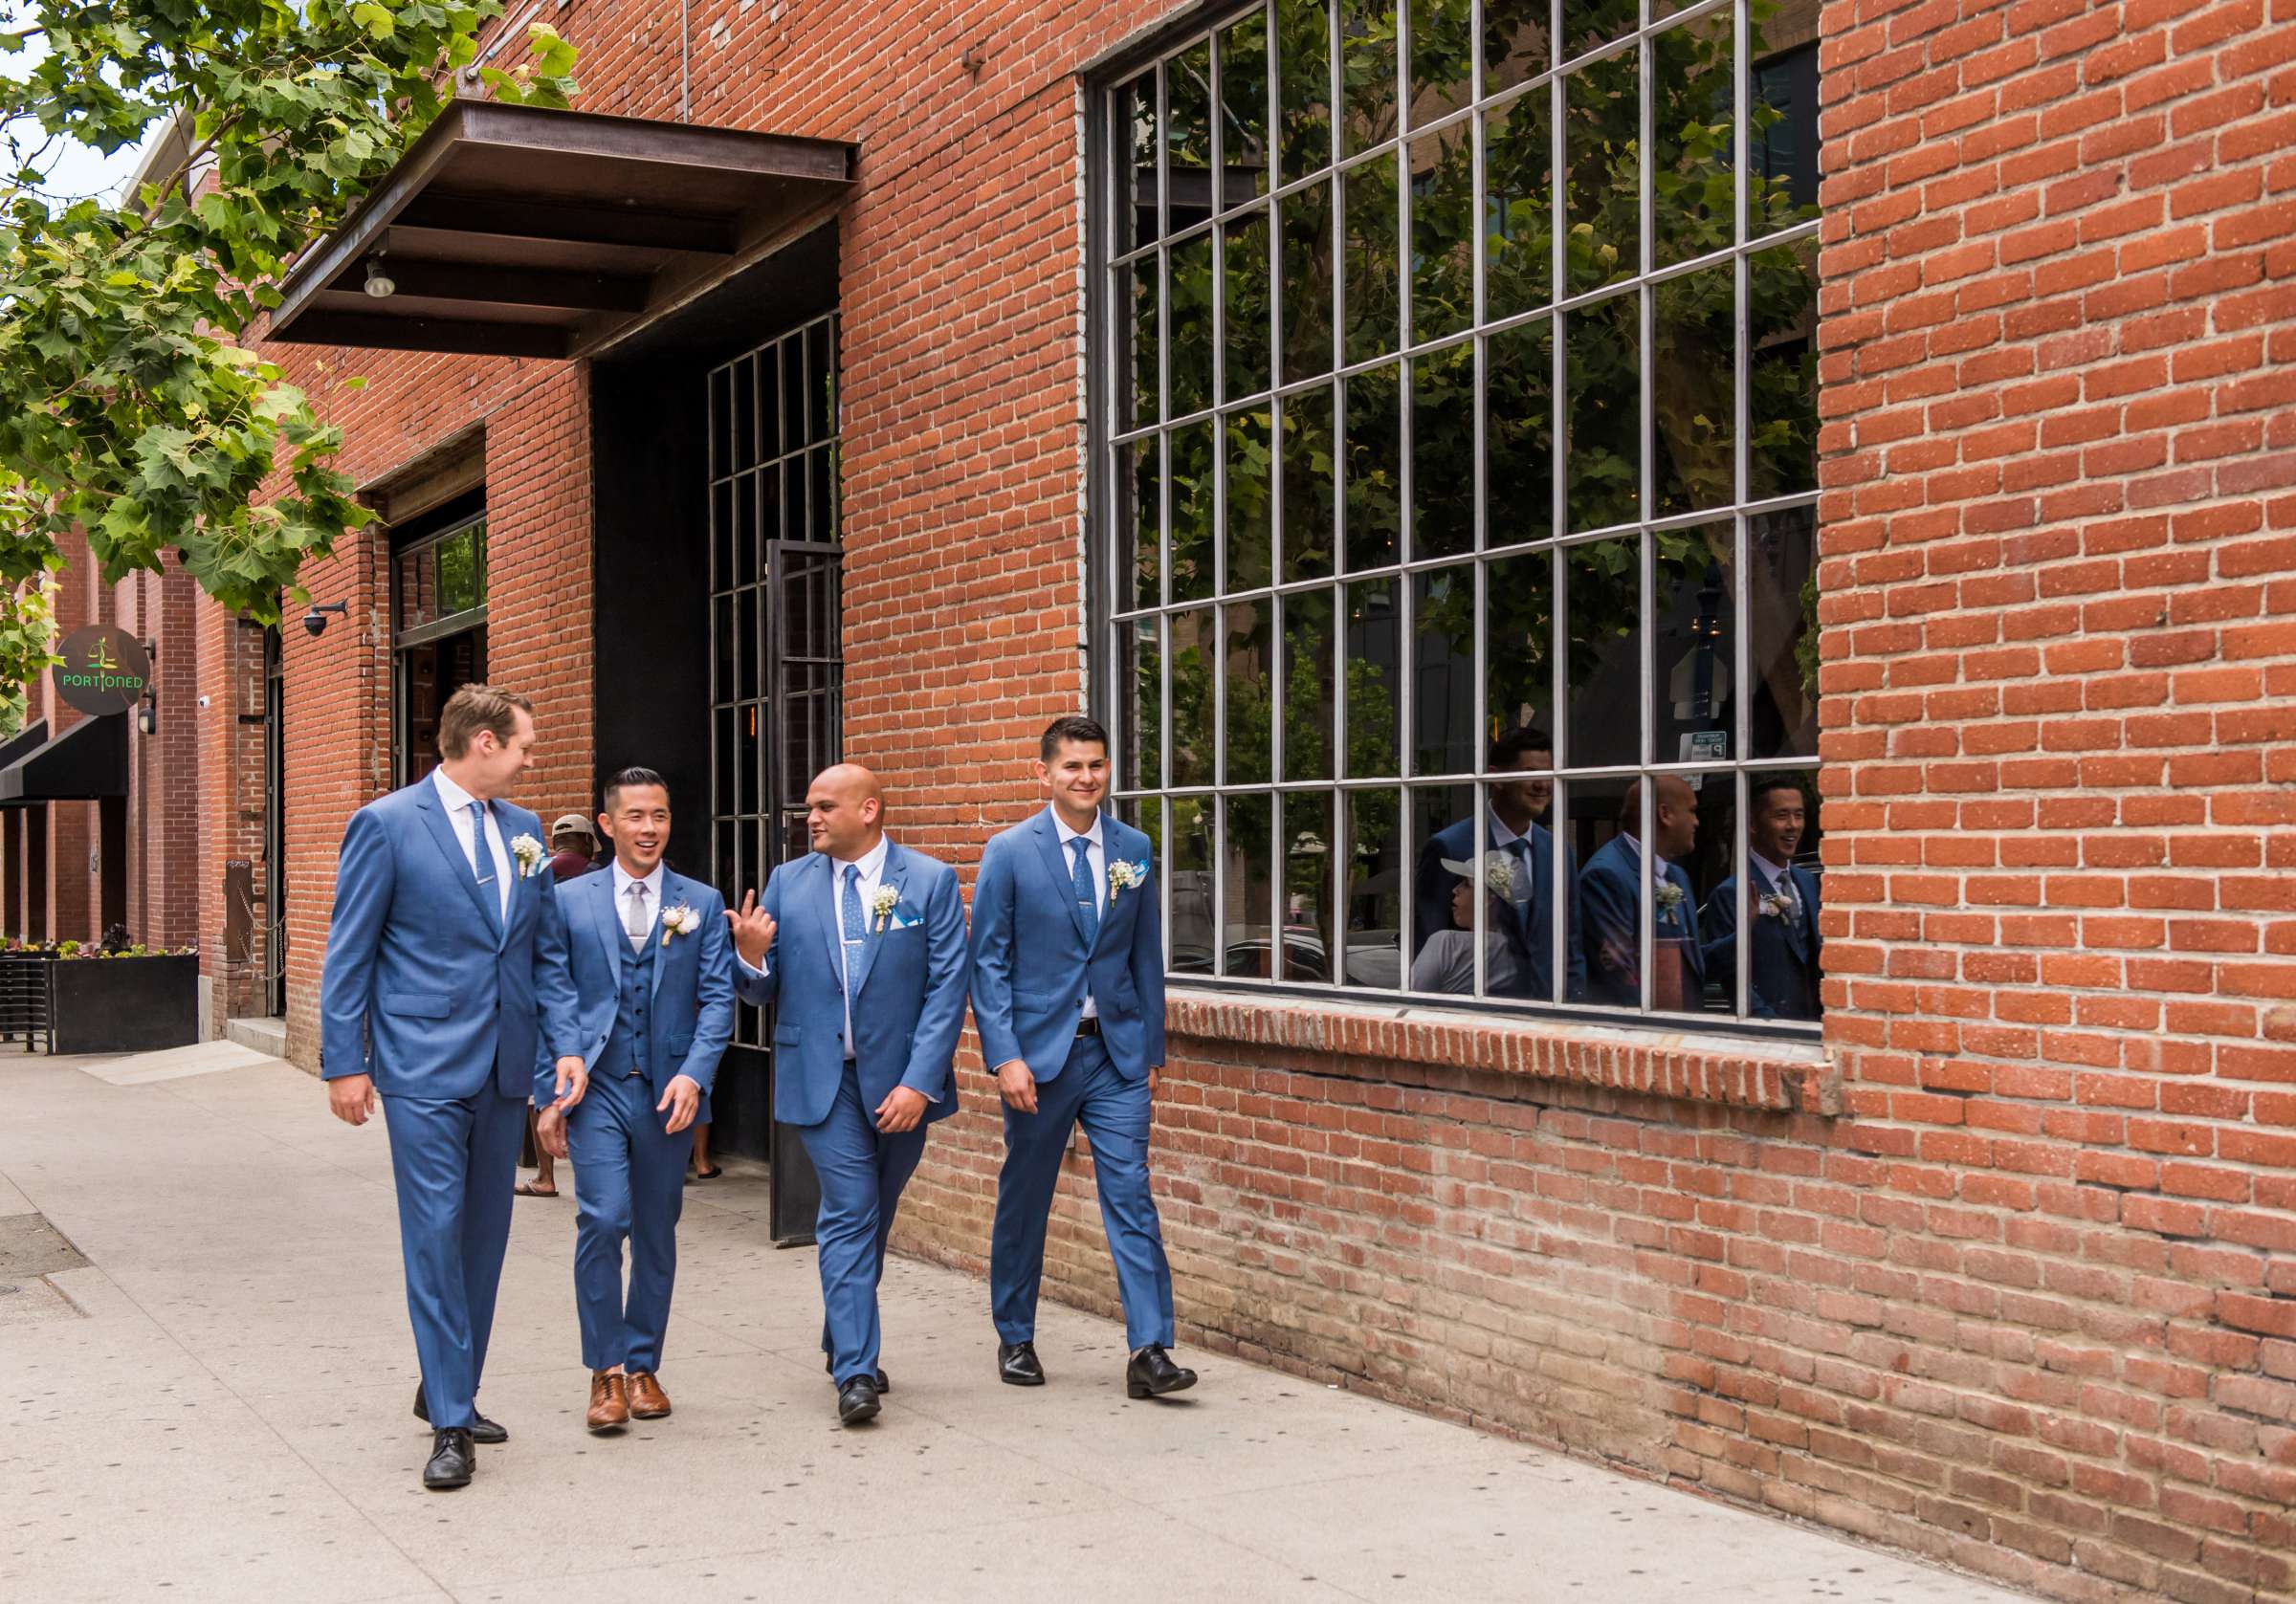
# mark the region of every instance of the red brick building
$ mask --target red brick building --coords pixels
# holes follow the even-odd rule
[[[645,760],[673,778],[679,865],[738,892],[780,858],[810,770],[840,753],[886,775],[900,838],[971,870],[988,835],[1035,804],[1025,760],[1048,717],[1087,706],[1116,729],[1123,808],[1158,837],[1174,989],[1158,1169],[1186,1337],[2080,1600],[2285,1596],[2296,1424],[2296,29],[2285,0],[1938,1],[1358,5],[814,10],[575,0],[551,17],[582,49],[586,120],[453,114],[291,289],[271,353],[327,406],[382,520],[306,575],[324,631],[256,632],[204,606],[193,625],[197,733],[196,908],[215,1018],[283,1012],[290,1054],[310,1065],[335,844],[354,806],[422,770],[427,716],[453,683],[482,673],[539,701],[542,752],[521,800],[547,815],[588,806],[601,771]],[[972,1061],[902,1216],[906,1249],[979,1267],[1002,1146],[991,1089]],[[769,1030],[749,1017],[719,1101],[724,1145],[791,1170],[765,1114]],[[1052,1283],[1089,1307],[1115,1304],[1082,1154],[1054,1222]],[[1446,832],[1505,860],[1482,899],[1444,868]],[[1780,976],[1823,974],[1809,1007],[1779,1001]]]

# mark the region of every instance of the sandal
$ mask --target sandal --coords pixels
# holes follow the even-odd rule
[[[721,1167],[713,1166],[709,1169],[696,1171],[692,1178],[697,1180],[708,1180],[719,1177],[722,1173]]]
[[[554,1186],[547,1190],[540,1188],[531,1182],[520,1180],[514,1188],[514,1195],[520,1197],[554,1198],[560,1195]]]

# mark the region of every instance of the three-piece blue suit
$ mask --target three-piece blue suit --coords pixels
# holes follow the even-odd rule
[[[901,1193],[922,1154],[929,1126],[958,1108],[952,1064],[963,1022],[969,977],[963,905],[955,870],[930,857],[888,841],[877,887],[895,900],[889,913],[844,902],[835,860],[819,851],[775,868],[759,902],[779,927],[762,974],[740,965],[735,983],[743,1001],[774,1007],[774,1118],[797,1130],[822,1185],[815,1241],[825,1302],[823,1344],[833,1381],[876,1375],[881,1339],[877,1299],[888,1240]],[[917,1126],[896,1135],[879,1132],[874,1111],[897,1086],[911,1088],[929,1100]]]
[[[1779,885],[1757,865],[1753,865],[1749,915],[1754,920],[1755,934],[1749,962],[1751,994],[1748,1010],[1755,1018],[1815,1021],[1821,1017],[1820,984],[1822,939],[1819,927],[1821,893],[1818,878],[1799,867],[1786,866],[1784,875],[1799,905],[1792,916],[1762,914],[1756,899],[1777,893]],[[1720,882],[1709,898],[1704,918],[1706,969],[1732,986],[1735,985],[1736,884],[1734,876]]]
[[[476,867],[464,850],[434,779],[428,778],[361,807],[344,833],[320,991],[322,1078],[371,1074],[389,1134],[409,1309],[430,1418],[434,1428],[470,1427],[484,1363],[507,1236],[517,1164],[537,1057],[576,1053],[575,994],[566,968],[564,929],[541,853],[541,827],[535,814],[499,801],[489,808],[504,847],[522,834],[538,844],[534,871],[494,862],[480,825]],[[505,867],[510,880],[506,914],[499,887]]]
[[[1171,1279],[1146,1165],[1153,1107],[1146,1077],[1165,1057],[1164,969],[1153,844],[1144,833],[1101,814],[1102,865],[1096,877],[1078,867],[1048,809],[990,840],[976,882],[972,911],[973,1010],[987,1068],[1021,1059],[1037,1083],[1037,1112],[1004,1110],[1007,1155],[1001,1174],[991,1243],[992,1313],[1002,1342],[1032,1342],[1049,1217],[1071,1131],[1081,1121],[1090,1141],[1100,1203],[1133,1351],[1175,1340]],[[1116,863],[1130,864],[1137,884],[1117,888],[1110,877]],[[1088,995],[1097,1017],[1089,1026],[1083,1017]]]
[[[1640,1007],[1641,849],[1631,837],[1621,834],[1592,854],[1579,877],[1587,994],[1592,1000],[1628,1008]],[[1668,863],[1652,890],[1659,902],[1653,926],[1653,956],[1661,963],[1668,951],[1680,955],[1685,985],[1684,1007],[1698,1008],[1706,973],[1699,933],[1697,902],[1687,871],[1678,864]],[[1660,887],[1675,887],[1678,893],[1668,906]]]
[[[721,896],[710,887],[662,868],[651,928],[634,948],[617,903],[617,875],[611,866],[560,884],[556,893],[566,930],[582,1054],[590,1074],[586,1095],[565,1116],[578,1199],[575,1277],[584,1365],[594,1372],[621,1365],[633,1375],[659,1370],[674,1280],[685,1167],[694,1141],[691,1126],[672,1135],[664,1129],[672,1113],[656,1109],[673,1079],[687,1076],[701,1089],[703,1119],[720,1056],[731,1039],[734,1011],[733,958]],[[554,1096],[552,1067],[538,1060],[534,1088],[538,1107]],[[662,916],[681,909],[692,914],[694,930],[672,934]],[[623,1273],[624,1242],[630,1244],[627,1298]]]
[[[1520,852],[1489,846],[1519,863],[1527,858],[1531,873],[1528,894],[1507,899],[1511,917],[1500,924],[1500,933],[1520,962],[1524,978],[1519,991],[1506,994],[1540,1000],[1553,1000],[1553,839],[1545,827],[1534,822]],[[1471,862],[1472,817],[1457,821],[1432,835],[1421,851],[1415,881],[1414,947],[1423,947],[1435,933],[1453,928],[1452,893],[1459,877],[1443,868],[1444,861]],[[1578,935],[1582,921],[1576,855],[1566,856],[1565,1000],[1581,1000],[1586,989],[1585,955]]]

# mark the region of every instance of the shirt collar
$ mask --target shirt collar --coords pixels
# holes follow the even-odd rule
[[[476,799],[450,778],[444,766],[440,765],[430,770],[434,787],[451,813],[467,810]]]
[[[1654,879],[1664,881],[1672,866],[1662,857],[1652,853]],[[1639,857],[1642,851],[1642,845],[1637,837],[1630,833],[1622,830],[1618,839],[1625,843],[1627,847]]]
[[[1102,817],[1096,810],[1093,823],[1089,830],[1080,833],[1069,827],[1056,810],[1048,804],[1048,812],[1054,824],[1059,844],[1065,853],[1071,841],[1081,838],[1086,840],[1095,846],[1104,846]]]
[[[1530,840],[1529,830],[1518,833],[1509,826],[1493,809],[1488,815],[1490,842],[1494,847],[1505,848],[1517,840]]]
[[[664,866],[657,863],[650,873],[641,880],[629,874],[617,858],[611,864],[614,895],[618,904],[626,896],[629,884],[642,883],[647,887],[649,893],[656,902],[660,901],[664,877]]]
[[[875,879],[881,876],[882,867],[890,847],[890,837],[881,834],[875,846],[859,859],[850,861],[858,866],[863,879]],[[831,857],[831,863],[840,872],[849,861]]]
[[[1774,863],[1749,847],[1748,855],[1751,862],[1774,887],[1790,885],[1790,875],[1787,868]]]

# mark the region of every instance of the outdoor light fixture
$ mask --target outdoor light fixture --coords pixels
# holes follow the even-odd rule
[[[147,695],[146,699],[137,708],[137,728],[140,736],[148,736],[156,735],[156,696]]]
[[[378,255],[368,258],[365,264],[364,292],[368,297],[379,299],[390,297],[395,292],[397,285],[385,270]]]
[[[322,635],[326,626],[325,614],[332,613],[342,615],[347,614],[347,602],[340,601],[330,604],[315,604],[302,619],[303,628],[315,639]]]

